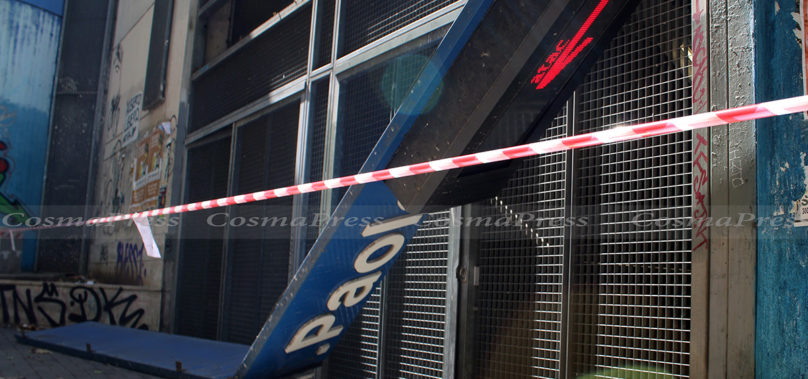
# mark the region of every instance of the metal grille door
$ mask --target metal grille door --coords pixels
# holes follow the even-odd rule
[[[691,244],[689,222],[691,215],[691,133],[671,135],[525,159],[499,195],[477,206],[483,223],[505,218],[505,225],[482,225],[469,230],[478,238],[476,256],[478,267],[473,334],[472,374],[478,377],[630,377],[659,374],[687,378],[689,371]],[[691,113],[690,1],[680,0],[662,2],[643,0],[596,64],[567,107],[568,113],[561,112],[546,137],[580,134],[625,124],[664,119]]]
[[[616,375],[622,370],[637,374],[663,373],[687,378],[689,364],[691,241],[689,221],[691,214],[691,133],[680,133],[637,141],[590,148],[581,151],[576,163],[577,216],[589,218],[589,225],[576,229],[576,245],[572,252],[571,355],[574,375],[597,373],[605,376]],[[690,63],[687,58],[690,41],[690,5],[687,0],[659,2],[645,0],[590,73],[580,92],[580,119],[578,133],[600,130],[624,123],[637,123],[682,116],[690,113]]]
[[[439,378],[443,377],[444,361],[444,346],[447,329],[447,284],[449,280],[455,280],[447,275],[449,242],[448,223],[450,219],[449,211],[433,213],[427,216],[418,232],[409,243],[389,274],[384,293],[387,299],[385,324],[384,377]]]
[[[482,218],[471,221],[479,222],[479,283],[476,306],[479,310],[475,331],[474,343],[477,348],[472,365],[475,376],[483,378],[516,376],[521,377],[559,377],[561,364],[562,285],[565,230],[564,226],[566,189],[566,153],[555,153],[526,159],[499,195],[483,204]],[[546,139],[562,137],[567,133],[567,117],[565,108],[547,131]]]

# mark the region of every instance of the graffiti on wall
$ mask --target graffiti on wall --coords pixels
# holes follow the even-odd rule
[[[134,328],[148,330],[149,326],[141,320],[145,317],[145,310],[136,306],[137,294],[132,293],[126,294],[123,288],[114,289],[76,285],[69,288],[60,288],[51,282],[43,282],[38,290],[10,284],[0,284],[0,312],[3,324],[28,324],[43,327],[52,327],[63,326],[69,323],[78,323],[86,321],[93,321]]]
[[[709,131],[694,131],[693,135],[696,145],[693,150],[692,174],[693,178],[692,188],[693,192],[693,217],[694,221],[693,232],[693,251],[702,254],[709,248],[709,227],[706,221],[710,215],[709,202],[709,178],[710,172]],[[709,58],[707,41],[708,25],[707,0],[695,0],[692,4],[693,40],[692,45],[693,77],[693,112],[697,113],[709,111]]]
[[[694,228],[693,245],[694,243],[693,251],[696,251],[703,247],[708,246],[709,238],[709,227],[707,222],[709,215],[708,202],[707,204],[709,184],[709,147],[707,139],[701,134],[694,134],[697,144],[694,150],[693,169],[693,183],[694,199],[695,203],[693,207]]]
[[[144,254],[144,245],[137,243],[128,243],[118,242],[117,247],[117,256],[115,268],[116,274],[119,278],[138,285],[143,285],[147,272],[145,267],[143,258]]]
[[[18,225],[22,223],[30,217],[30,213],[25,208],[13,195],[9,195],[2,191],[0,191],[0,214],[5,215],[11,215],[9,221],[15,223],[12,225]],[[7,155],[8,145],[5,141],[0,141],[0,152],[2,152],[2,156],[0,156],[0,189],[5,182],[6,182],[10,175],[11,166],[10,159]]]
[[[13,195],[7,194],[4,190],[0,190],[0,211],[0,215],[13,215],[11,220],[8,220],[16,225],[21,223],[30,217],[30,214],[25,208],[21,202]],[[13,160],[9,154],[9,143],[4,140],[0,140],[0,189],[1,189],[10,177]],[[0,128],[4,129],[10,127],[14,124],[16,118],[16,114],[10,110],[8,106],[0,104]]]

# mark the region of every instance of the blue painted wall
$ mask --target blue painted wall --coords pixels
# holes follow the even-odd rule
[[[0,0],[0,215],[23,211],[30,216],[38,216],[42,195],[42,189],[48,140],[49,120],[61,27],[61,1],[33,1],[37,6],[17,0]],[[27,235],[23,243],[22,270],[33,270],[35,255],[35,239]]]
[[[795,227],[792,222],[781,226],[765,223],[758,228],[756,336],[756,377],[761,378],[808,378],[808,227]],[[795,202],[806,193],[804,166],[808,164],[808,123],[802,115],[792,115],[757,121],[758,164],[757,180],[758,186],[758,210],[761,217],[790,217]],[[801,49],[794,32],[797,25],[791,13],[797,12],[795,1],[778,1],[779,11],[775,11],[775,2],[767,0],[755,1],[756,94],[757,102],[802,95],[803,89]]]
[[[32,5],[48,11],[56,15],[61,16],[63,15],[64,7],[64,0],[18,0],[18,1],[30,4]]]

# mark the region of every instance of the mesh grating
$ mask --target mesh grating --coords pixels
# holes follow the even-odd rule
[[[412,84],[428,61],[437,46],[433,44],[407,54],[397,57],[375,67],[355,75],[341,82],[340,87],[340,103],[339,126],[336,134],[334,172],[334,177],[353,174],[359,171],[381,135]],[[334,200],[339,201],[346,189],[335,190]]]
[[[373,148],[389,122],[391,115],[391,108],[384,98],[379,79],[385,70],[386,64],[372,69],[358,74],[340,83],[339,122],[335,144],[334,177],[342,176],[357,173]],[[346,189],[334,190],[334,206],[340,200]]]
[[[183,236],[178,265],[176,320],[177,333],[196,337],[212,339],[217,338],[222,252],[224,242],[223,229],[210,227],[205,221],[216,210],[204,210],[197,212],[182,214]],[[230,145],[230,138],[223,138],[203,146],[188,150],[187,177],[188,196],[186,201],[193,202],[226,196]],[[193,238],[207,233],[209,238],[205,239]]]
[[[311,10],[311,6],[307,5],[299,9],[243,47],[194,81],[193,86],[193,105],[190,131],[196,130],[266,95],[271,91],[305,74],[308,49]]]
[[[264,0],[260,1],[244,0],[233,0],[232,27],[230,42],[234,43],[248,35],[257,27],[292,3],[292,0]]]
[[[288,222],[292,215],[292,197],[268,200],[258,205],[246,204],[232,207],[230,222],[230,247],[228,269],[228,281],[225,312],[225,336],[228,341],[251,344],[287,283],[290,229]],[[295,144],[289,142],[296,140],[298,125],[299,104],[294,102],[239,128],[239,145],[235,179],[235,192],[243,193],[288,185],[294,181]],[[249,224],[251,219],[256,220],[257,224]]]
[[[312,83],[311,104],[311,114],[309,128],[309,145],[307,149],[308,155],[309,175],[308,182],[323,180],[325,136],[327,125],[327,115],[329,88],[329,83],[328,79],[323,79]],[[319,226],[320,218],[318,215],[320,211],[320,205],[322,194],[318,192],[307,194],[308,198],[307,219],[311,221],[308,225],[306,232],[307,243],[306,246],[306,253],[311,248],[319,234]]]
[[[576,244],[572,254],[571,323],[570,347],[574,373],[578,375],[626,367],[638,375],[662,372],[675,377],[689,377],[691,240],[689,227],[638,224],[632,221],[646,213],[649,218],[687,221],[691,216],[691,133],[671,135],[581,150],[577,163],[577,216],[589,218],[590,224],[576,229]],[[603,129],[622,123],[634,123],[676,117],[691,113],[690,62],[685,60],[690,40],[690,3],[683,0],[660,2],[644,0],[589,75],[581,91],[580,133]]]
[[[491,225],[479,228],[479,285],[477,295],[477,322],[475,326],[473,372],[479,377],[558,377],[560,373],[561,337],[562,272],[564,249],[564,226],[566,186],[566,153],[556,153],[525,159],[498,196],[488,201],[482,208],[482,220],[490,220],[491,224],[510,216],[510,225],[502,226]],[[562,137],[567,134],[567,118],[565,109],[560,112],[546,133],[545,139]],[[519,214],[521,218],[513,218],[513,214]]]
[[[479,280],[475,334],[474,374],[482,377],[574,377],[591,374],[604,378],[619,374],[611,369],[626,369],[636,375],[665,373],[677,377],[688,377],[690,328],[690,228],[667,225],[639,227],[630,221],[641,213],[650,219],[669,219],[687,223],[690,216],[691,134],[680,134],[591,148],[576,152],[572,179],[567,177],[567,154],[555,154],[525,160],[500,194],[480,208],[484,216],[529,215],[552,225],[552,220],[563,221],[560,227],[522,221],[506,227],[488,226],[479,229]],[[687,59],[690,37],[690,5],[688,1],[655,2],[644,0],[595,66],[578,92],[574,135],[620,125],[687,115],[691,112],[690,63]],[[547,137],[565,135],[563,112],[548,133]],[[570,288],[564,290],[564,254],[570,254]],[[568,317],[562,318],[562,301],[569,300]],[[565,190],[566,180],[574,180],[574,191]],[[574,196],[572,210],[565,206],[567,196]],[[564,223],[572,227],[572,236],[565,236]],[[562,330],[569,330],[567,342],[562,338]],[[570,239],[570,251],[565,251],[565,239]]]
[[[381,286],[377,286],[368,299],[362,310],[337,344],[330,355],[328,363],[328,377],[349,378],[372,378],[377,377],[379,359],[381,314],[381,301],[382,295]]]
[[[392,32],[449,4],[454,0],[405,0],[393,1],[353,0],[342,2],[340,21],[340,56],[343,56]]]
[[[331,62],[331,57],[333,37],[333,30],[335,14],[335,0],[319,0],[318,5],[317,34],[315,44],[315,59],[313,66],[315,69]]]
[[[447,257],[449,246],[448,223],[450,219],[448,211],[429,214],[394,266],[389,274],[385,296],[387,301],[385,322],[384,377],[439,378],[443,377],[444,355],[444,342],[446,330],[447,280],[455,280],[447,276]]]

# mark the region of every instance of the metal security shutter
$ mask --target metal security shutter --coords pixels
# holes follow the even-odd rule
[[[273,308],[277,299],[286,287],[290,246],[290,225],[292,213],[292,197],[269,200],[256,205],[249,204],[232,207],[229,232],[230,248],[228,252],[226,291],[224,310],[224,339],[234,342],[251,343]],[[252,121],[238,129],[238,149],[234,191],[238,193],[245,193],[288,185],[294,182],[295,144],[298,126],[299,103],[295,102]],[[251,219],[258,222],[251,224]]]
[[[205,220],[217,210],[202,210],[197,212],[182,214],[182,239],[178,265],[177,296],[175,318],[176,331],[180,334],[211,339],[217,338],[217,325],[219,316],[220,283],[223,245],[224,241],[224,228],[211,227]],[[229,133],[214,141],[200,147],[189,149],[187,161],[187,194],[186,202],[195,202],[226,196],[229,161],[230,142]]]
[[[306,5],[296,11],[234,53],[223,61],[194,79],[192,98],[193,107],[190,131],[194,131],[266,95],[271,91],[305,74],[308,49],[309,32],[311,19],[311,5]]]
[[[581,150],[576,161],[577,215],[589,218],[589,225],[576,229],[576,245],[572,252],[571,325],[571,352],[572,372],[576,375],[598,372],[605,376],[618,375],[616,369],[626,369],[636,375],[659,373],[681,377],[689,377],[691,234],[690,226],[636,224],[637,218],[689,221],[691,214],[691,134],[687,132]],[[605,129],[621,124],[653,121],[691,114],[690,62],[687,58],[691,39],[690,1],[664,1],[644,1],[591,72],[580,92],[580,118],[576,134]]]
[[[342,1],[340,21],[340,44],[339,55],[343,56],[365,45],[377,40],[394,31],[447,5],[451,4],[454,0],[408,0],[386,1],[361,0]]]
[[[498,196],[484,203],[479,220],[482,224],[476,231],[479,242],[478,258],[479,278],[476,307],[478,311],[473,342],[476,347],[472,365],[475,377],[559,377],[561,365],[562,297],[565,230],[564,226],[566,190],[566,153],[554,153],[528,159],[523,162]],[[567,117],[565,108],[555,119],[553,125],[547,130],[545,139],[559,138],[567,135]]]

